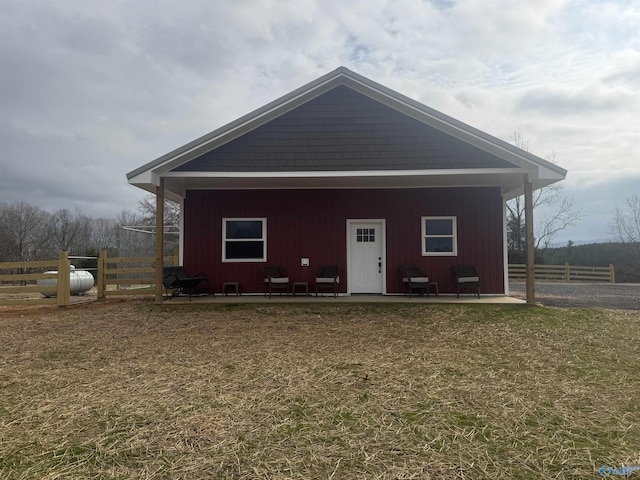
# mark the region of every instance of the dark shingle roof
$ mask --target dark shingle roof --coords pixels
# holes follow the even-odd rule
[[[509,168],[515,165],[463,142],[366,96],[346,86],[340,85],[255,129],[172,170],[178,172],[333,171],[462,169],[479,168]]]

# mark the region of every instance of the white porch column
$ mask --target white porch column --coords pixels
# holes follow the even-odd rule
[[[155,303],[161,303],[163,299],[163,265],[164,253],[163,249],[164,245],[164,177],[159,177],[159,186],[156,186],[156,219],[155,266]]]

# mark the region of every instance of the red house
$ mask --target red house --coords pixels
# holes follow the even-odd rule
[[[441,293],[455,293],[454,264],[474,264],[481,275],[482,294],[506,294],[508,287],[506,243],[505,201],[520,194],[563,180],[566,170],[434,110],[342,67],[243,117],[165,155],[127,174],[129,183],[180,203],[182,210],[181,256],[187,271],[205,271],[218,291],[224,281],[240,281],[243,292],[262,292],[264,265],[282,265],[292,281],[313,281],[320,265],[337,264],[341,272],[339,291],[344,294],[360,293],[395,294],[405,291],[398,268],[404,264],[418,264],[439,287]]]

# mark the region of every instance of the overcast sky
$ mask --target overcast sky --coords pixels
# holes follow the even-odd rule
[[[640,11],[639,1],[487,0],[464,1],[448,0],[274,0],[270,1],[160,0],[100,1],[80,0],[0,0],[0,202],[24,201],[47,210],[78,208],[91,217],[114,217],[123,209],[135,210],[145,192],[127,184],[126,173],[289,92],[342,65],[388,87],[499,138],[509,140],[516,131],[528,142],[530,152],[548,159],[555,151],[555,161],[569,171],[563,191],[580,205],[586,215],[578,225],[560,234],[557,242],[607,240],[610,236],[608,224],[615,209],[640,191]]]

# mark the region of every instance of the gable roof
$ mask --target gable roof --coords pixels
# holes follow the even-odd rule
[[[179,199],[189,189],[216,188],[315,188],[457,186],[485,185],[499,186],[507,198],[521,194],[524,173],[528,173],[536,189],[564,179],[566,170],[411,99],[344,68],[340,68],[308,84],[127,174],[129,183],[153,192],[161,177],[165,177],[165,188],[170,198]]]
[[[481,168],[515,168],[515,165],[491,154],[479,150],[426,124],[397,111],[343,85],[339,85],[290,111],[219,147],[172,169],[173,172],[211,172],[234,171],[239,172],[284,171],[324,171],[411,170]]]

